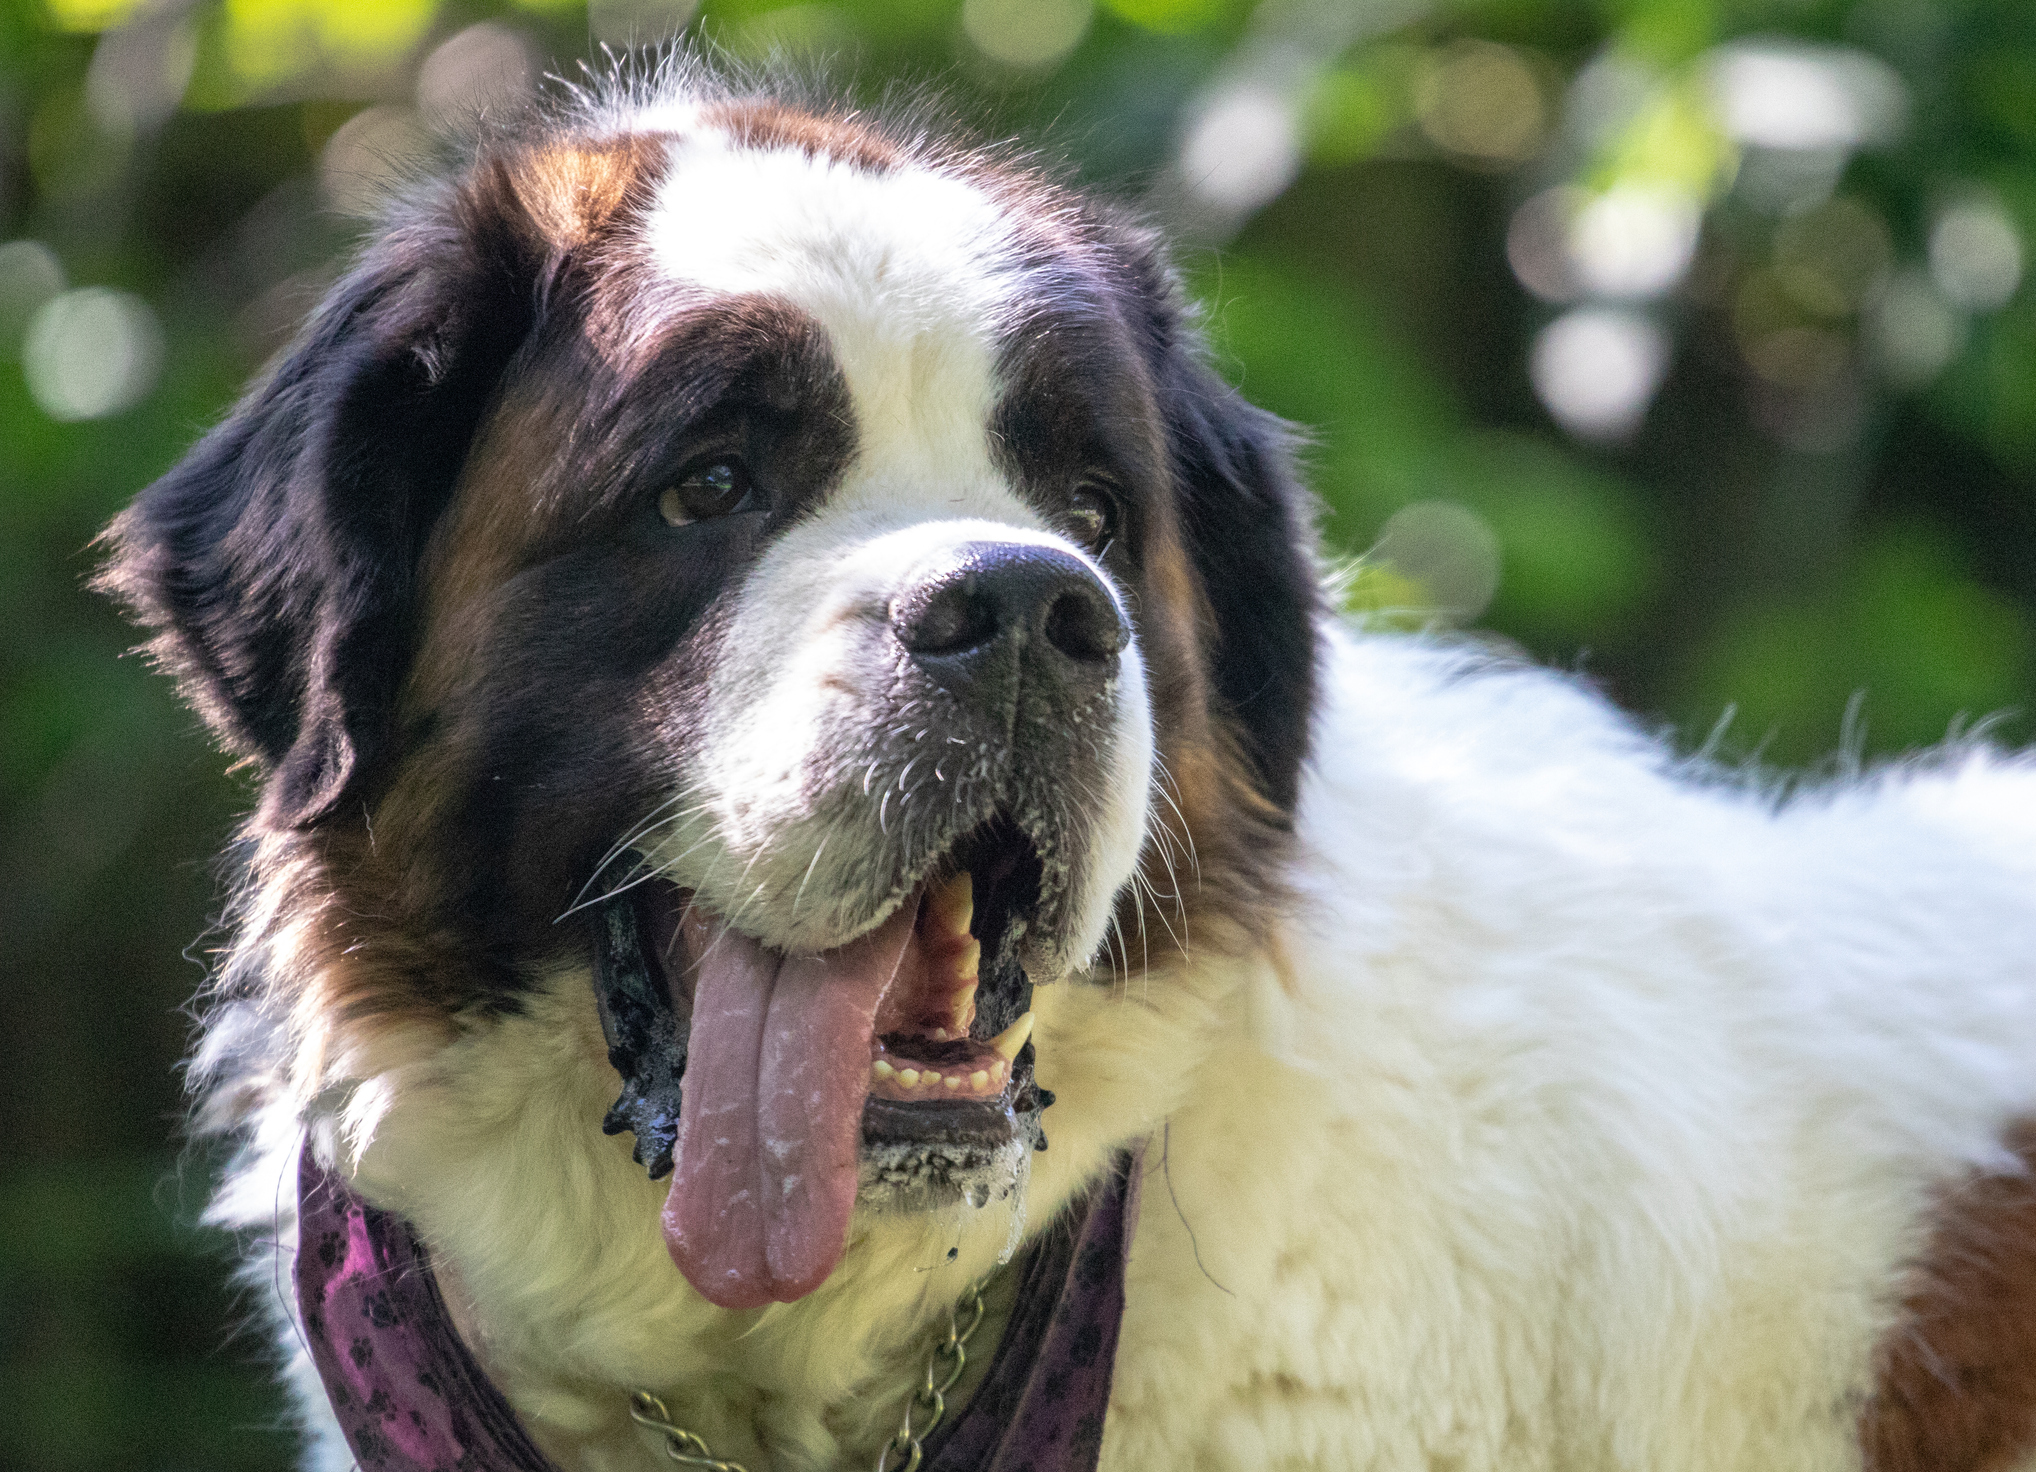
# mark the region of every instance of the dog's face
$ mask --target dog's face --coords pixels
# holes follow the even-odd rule
[[[196,705],[265,772],[256,878],[316,912],[271,1000],[334,1058],[391,1020],[457,1033],[514,1009],[539,976],[587,961],[589,907],[632,906],[689,1055],[664,1237],[681,1269],[714,1302],[741,1307],[809,1292],[840,1257],[851,1210],[936,1162],[976,1156],[1008,1187],[1035,1141],[1028,998],[1037,983],[1098,984],[1257,927],[1304,746],[1313,648],[1304,519],[1275,428],[1205,373],[1151,240],[1022,167],[902,138],[866,121],[702,94],[497,145],[390,225],[264,386],[120,521],[110,582],[137,610]]]

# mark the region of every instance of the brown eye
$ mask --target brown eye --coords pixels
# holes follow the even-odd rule
[[[675,527],[748,509],[753,484],[746,467],[738,460],[726,459],[703,463],[688,470],[677,483],[666,488],[660,495],[659,511],[665,521]]]
[[[1070,498],[1065,520],[1071,538],[1093,554],[1099,555],[1116,536],[1120,515],[1118,502],[1108,488],[1096,481],[1084,481]]]

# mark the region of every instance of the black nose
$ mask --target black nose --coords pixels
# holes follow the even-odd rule
[[[1021,670],[1049,678],[1070,694],[1107,676],[1130,633],[1113,597],[1091,570],[1070,553],[1028,543],[965,543],[933,569],[924,571],[892,599],[889,612],[894,634],[920,665],[960,694],[964,685],[985,696],[1016,689]]]

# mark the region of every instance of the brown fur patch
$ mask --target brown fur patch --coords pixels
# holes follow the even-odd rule
[[[1152,837],[1140,859],[1139,881],[1118,900],[1118,936],[1111,948],[1124,974],[1170,966],[1205,953],[1238,954],[1267,941],[1273,918],[1280,912],[1285,853],[1290,841],[1287,818],[1257,790],[1248,760],[1231,731],[1209,713],[1210,691],[1200,655],[1213,637],[1208,612],[1179,541],[1171,508],[1162,506],[1154,527],[1141,624],[1163,769],[1150,826]]]
[[[1901,1317],[1876,1354],[1876,1387],[1861,1416],[1860,1441],[1866,1472],[2004,1472],[2036,1449],[2036,1172],[2036,1119],[2012,1124],[2003,1141],[2028,1169],[2025,1173],[1975,1175],[1943,1194],[1924,1253],[1914,1266]]]
[[[639,213],[657,176],[664,157],[663,141],[653,135],[632,134],[603,139],[575,138],[552,145],[530,149],[498,162],[499,182],[512,190],[538,232],[560,254],[578,249],[600,238],[611,225]]]
[[[853,114],[819,114],[804,112],[770,100],[744,100],[720,104],[706,110],[705,117],[725,130],[738,145],[759,149],[793,148],[811,157],[830,159],[876,173],[890,172],[905,162],[908,156],[899,146]]]

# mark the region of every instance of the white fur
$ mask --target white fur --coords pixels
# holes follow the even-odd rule
[[[2036,1107],[2036,767],[1973,750],[1797,798],[1780,810],[1743,787],[1695,780],[1600,702],[1564,680],[1413,642],[1334,632],[1318,751],[1302,801],[1304,898],[1273,955],[1152,978],[1121,995],[1077,982],[1040,992],[1040,1077],[1060,1095],[1033,1187],[1036,1223],[1121,1141],[1152,1135],[1105,1466],[1806,1469],[1856,1466],[1851,1416],[1935,1183],[2001,1160],[2001,1126]],[[859,1464],[946,1295],[990,1263],[998,1223],[876,1221],[824,1289],[739,1336],[671,1270],[655,1225],[662,1190],[588,1125],[612,1094],[583,978],[567,978],[534,1015],[473,1036],[404,1081],[362,1168],[364,1185],[413,1214],[464,1285],[481,1351],[564,1466],[641,1467],[617,1411],[629,1385],[666,1389],[720,1452],[790,1469]],[[951,1237],[964,1249],[953,1268],[933,1266]]]
[[[1029,1202],[1035,1232],[1124,1143],[1147,1140],[1147,1174],[1104,1452],[1106,1468],[1829,1469],[1857,1466],[1852,1417],[1935,1185],[2003,1161],[2001,1127],[2036,1108],[2036,766],[1971,749],[1801,796],[1780,807],[1750,788],[1687,769],[1576,684],[1440,646],[1331,628],[1314,751],[1299,806],[1298,898],[1262,955],[1191,960],[1117,990],[1080,978],[1039,991],[1039,1079],[1057,1093]],[[657,1223],[665,1191],[593,1127],[615,1092],[584,973],[555,975],[525,1014],[353,1061],[314,1102],[279,1087],[219,1217],[292,1236],[282,1207],[302,1116],[332,1122],[336,1153],[370,1197],[410,1215],[433,1248],[463,1330],[539,1439],[568,1472],[664,1466],[623,1415],[630,1388],[653,1388],[721,1455],[777,1472],[868,1465],[955,1294],[993,1264],[1007,1224],[998,1211],[859,1218],[843,1265],[809,1298],[749,1317],[708,1307],[670,1264]],[[916,172],[894,186],[794,154],[741,155],[701,132],[675,154],[667,204],[650,237],[663,267],[689,288],[786,294],[826,326],[866,431],[858,459],[828,510],[779,542],[756,572],[716,687],[709,797],[752,804],[716,812],[703,840],[736,854],[747,821],[771,816],[827,717],[825,681],[882,572],[979,532],[1056,542],[993,466],[984,431],[995,388],[990,326],[1013,298],[995,211],[961,182]],[[1137,657],[1119,675],[1115,795],[1083,915],[1094,933],[1145,828],[1151,732]],[[770,875],[756,923],[797,939],[791,880]],[[345,1465],[329,1426],[314,1465]]]
[[[1974,752],[1799,798],[1779,812],[1745,789],[1695,783],[1602,703],[1547,673],[1485,669],[1444,650],[1338,636],[1317,762],[1303,798],[1305,904],[1286,933],[1290,989],[1265,974],[1232,990],[1219,1010],[1250,1042],[1218,1049],[1170,1110],[1172,1195],[1147,1196],[1106,1459],[1114,1466],[1836,1468],[1857,1466],[1854,1416],[1927,1206],[1927,1188],[1974,1166],[2000,1168],[2002,1124],[2036,1107],[2036,768]]]

